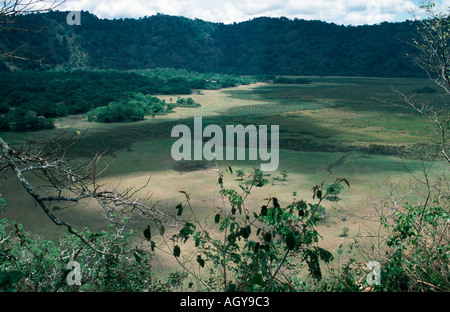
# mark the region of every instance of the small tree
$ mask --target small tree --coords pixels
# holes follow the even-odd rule
[[[242,181],[243,181],[245,174],[244,170],[242,169],[240,170],[236,170],[236,176]]]
[[[288,176],[288,171],[286,169],[282,169],[281,171],[281,175],[282,175],[284,181],[286,181]]]
[[[328,200],[337,201],[339,200],[338,195],[340,194],[344,187],[342,184],[335,184],[328,186],[326,190],[329,195],[330,193],[330,197],[327,198]]]
[[[319,212],[322,202],[328,195],[319,184],[313,188],[313,198],[318,202],[314,204],[300,200],[283,207],[277,198],[271,197],[257,210],[246,206],[246,200],[254,187],[264,187],[265,183],[258,169],[251,175],[252,181],[241,193],[223,186],[223,175],[220,171],[218,181],[223,206],[218,208],[214,218],[214,223],[222,234],[222,239],[218,239],[212,235],[202,221],[197,218],[190,202],[190,195],[183,191],[186,201],[175,208],[179,211],[191,210],[193,222],[187,222],[178,233],[164,239],[168,248],[182,268],[209,291],[292,291],[308,289],[307,285],[297,277],[305,266],[309,276],[317,282],[321,281],[322,277],[320,262],[328,263],[334,258],[330,252],[318,246],[320,236],[315,226],[320,219]],[[213,267],[205,275],[192,271],[183,259],[192,259],[196,259],[199,269]],[[182,245],[191,240],[196,249],[194,252],[190,246],[188,251]],[[345,179],[337,179],[335,184],[348,183]]]
[[[450,14],[437,11],[433,2],[429,2],[420,6],[425,13],[427,18],[420,21],[418,29],[418,38],[413,41],[412,45],[417,49],[418,53],[413,56],[415,61],[426,73],[433,82],[443,90],[448,95],[450,95]],[[413,96],[409,96],[400,91],[396,90],[402,97],[407,107],[419,113],[435,124],[438,128],[440,135],[441,149],[441,153],[445,160],[450,163],[449,145],[447,141],[447,132],[450,120],[449,108],[447,104],[443,106],[432,105]]]

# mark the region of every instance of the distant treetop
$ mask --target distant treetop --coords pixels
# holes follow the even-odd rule
[[[416,22],[387,23],[371,26],[341,26],[331,23],[295,19],[262,17],[241,23],[227,24],[206,22],[198,19],[191,19],[160,14],[138,19],[101,19],[87,12],[81,12],[81,26],[69,26],[66,21],[68,12],[53,11],[43,14],[32,14],[22,17],[23,23],[53,25],[48,31],[40,33],[22,32],[0,32],[0,47],[13,48],[28,44],[20,50],[25,55],[44,57],[43,63],[51,68],[64,68],[114,69],[121,70],[156,68],[173,68],[201,72],[211,72],[227,74],[323,75],[401,77],[417,77],[423,74],[407,55],[412,53],[414,48],[407,44],[416,34]],[[16,62],[13,67],[25,69],[41,69],[38,65],[28,62]],[[0,70],[7,70],[12,65],[4,61],[0,66]]]

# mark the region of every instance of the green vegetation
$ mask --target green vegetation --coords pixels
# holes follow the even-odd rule
[[[382,227],[387,238],[371,247],[366,245],[368,238],[356,236],[346,252],[350,258],[333,266],[333,261],[344,256],[344,248],[341,244],[336,254],[319,244],[326,239],[318,228],[326,215],[324,200],[335,195],[331,190],[342,189],[342,184],[350,185],[346,179],[338,179],[324,190],[322,183],[312,188],[312,202],[297,200],[283,206],[277,197],[266,198],[258,209],[248,202],[255,189],[267,187],[267,182],[257,169],[246,181],[241,183],[238,190],[225,187],[228,178],[242,175],[228,166],[225,171],[219,171],[218,182],[224,206],[217,208],[209,228],[193,208],[191,195],[182,191],[186,199],[173,207],[181,221],[186,216],[191,221],[183,221],[176,232],[167,233],[162,224],[158,223],[158,233],[148,225],[140,234],[135,231],[125,232],[125,227],[110,225],[108,230],[93,233],[86,228],[82,234],[90,239],[91,246],[87,246],[72,235],[63,234],[57,242],[33,238],[25,231],[22,225],[2,220],[0,224],[0,237],[3,243],[0,252],[0,290],[5,291],[164,291],[242,291],[246,292],[273,291],[366,291],[385,292],[408,291],[448,291],[450,282],[446,279],[449,248],[446,239],[446,228],[450,215],[437,198],[425,207],[407,204],[394,211],[384,210],[376,221]],[[164,250],[180,264],[180,270],[168,274],[166,281],[161,281],[152,269],[157,253]],[[365,260],[357,257],[371,251],[384,256],[376,258],[380,266],[379,277],[382,283],[373,285]],[[67,266],[71,260],[76,260],[81,266],[82,284],[74,287],[67,281],[73,272]],[[125,255],[117,252],[135,245],[135,238],[146,242]],[[349,227],[343,227],[339,238],[349,239]],[[287,269],[291,274],[284,274]]]
[[[420,86],[431,88],[433,83],[425,79],[403,79],[310,77],[311,83],[303,85],[266,84],[247,90],[227,90],[223,91],[238,99],[260,101],[265,104],[232,108],[223,119],[232,120],[236,123],[265,125],[270,124],[280,124],[280,147],[298,151],[341,152],[359,151],[363,153],[375,155],[400,156],[409,158],[430,157],[435,153],[434,145],[438,143],[434,134],[435,129],[418,114],[405,108],[402,98],[391,89],[395,89],[410,94]],[[415,99],[433,103],[439,109],[444,109],[448,96],[438,89],[433,93],[415,94]]]
[[[246,207],[245,200],[254,188],[263,187],[266,183],[260,171],[256,170],[246,183],[240,186],[242,194],[235,190],[224,188],[223,183],[224,174],[220,171],[218,183],[221,188],[220,192],[230,205],[219,209],[216,214],[214,220],[220,232],[224,234],[223,242],[212,238],[210,233],[203,228],[201,220],[196,220],[192,223],[186,223],[179,233],[173,235],[171,239],[174,245],[174,255],[179,258],[181,254],[179,244],[185,244],[189,240],[193,239],[198,255],[197,260],[202,268],[209,262],[214,269],[207,280],[214,286],[209,290],[236,291],[278,291],[298,289],[307,290],[309,286],[298,278],[298,274],[302,267],[296,262],[304,262],[308,268],[308,274],[315,280],[320,282],[322,278],[320,262],[330,263],[334,256],[328,251],[317,246],[320,236],[316,229],[317,223],[320,219],[318,208],[320,204],[327,196],[325,192],[320,197],[321,187],[314,188],[314,193],[317,197],[318,203],[314,204],[309,204],[303,201],[297,201],[282,209],[277,198],[269,198],[261,207],[260,211],[250,214]],[[285,282],[276,277],[282,268],[291,271],[290,277],[284,276]],[[180,204],[190,208],[190,198],[186,195],[186,203]],[[217,277],[216,271],[222,271],[222,278]],[[334,185],[342,183],[339,178]]]
[[[46,292],[61,291],[131,292],[154,291],[169,291],[173,289],[173,282],[162,283],[151,278],[151,267],[152,253],[136,249],[133,253],[120,255],[120,250],[132,244],[132,239],[135,233],[115,226],[110,226],[108,230],[92,234],[88,229],[84,230],[83,235],[89,236],[94,248],[87,247],[72,235],[66,234],[62,235],[58,241],[50,241],[32,237],[25,230],[22,225],[3,219],[0,223],[0,238],[2,242],[0,253],[0,291]],[[67,266],[72,261],[76,261],[81,264],[80,273],[83,279],[81,285],[72,285],[68,282],[73,274],[73,268]],[[103,254],[96,252],[93,248],[105,250]],[[10,235],[12,230],[16,233],[14,237]]]
[[[189,97],[190,98],[184,99],[186,98],[178,98],[176,102],[176,106],[179,107],[181,107],[194,108],[202,106],[198,103],[195,103],[193,99]]]
[[[263,77],[255,76],[240,76],[233,74],[222,74],[207,72],[201,72],[189,71],[185,69],[165,68],[154,68],[150,69],[146,68],[141,70],[131,70],[128,72],[136,73],[152,79],[161,79],[167,83],[165,84],[174,84],[180,86],[184,86],[189,89],[214,90],[217,90],[225,88],[235,87],[239,85],[247,85],[256,81],[262,81]],[[177,94],[189,94],[192,92],[186,90],[186,92],[174,92]],[[165,92],[163,94],[174,94]]]
[[[36,32],[26,31],[15,37],[0,27],[0,42],[10,49],[24,41],[43,51],[66,44],[59,54],[48,59],[52,71],[8,72],[14,66],[4,61],[5,75],[0,76],[0,131],[10,131],[0,138],[0,215],[0,291],[62,292],[79,291],[132,292],[160,291],[287,292],[321,291],[336,292],[448,292],[450,288],[449,196],[448,105],[450,64],[448,60],[449,14],[435,14],[433,2],[423,6],[431,20],[357,27],[276,18],[260,18],[231,26],[162,15],[147,18],[105,21],[83,12],[83,27],[68,28],[61,22],[39,41]],[[254,161],[176,161],[168,157],[172,143],[171,128],[181,122],[192,127],[192,116],[203,116],[203,125],[280,125],[280,170],[263,173]],[[410,48],[397,46],[404,35],[411,41],[415,25],[424,27],[419,33],[422,42],[412,41],[422,54],[417,59],[435,81],[420,79],[295,76],[291,74],[415,75],[413,67],[404,64],[403,54]],[[52,11],[47,14],[24,14],[25,25],[55,22],[66,14]],[[33,237],[16,219],[23,219],[38,234],[48,235],[50,239]],[[215,90],[249,84],[256,81],[266,81],[262,85],[241,87],[228,91]],[[77,125],[68,131],[63,117],[71,118]],[[199,72],[167,68],[147,69],[157,67],[196,68]],[[310,39],[327,34],[326,44]],[[204,69],[236,74],[205,74]],[[106,68],[102,70],[70,70],[74,68]],[[108,45],[104,45],[104,31],[109,31]],[[396,32],[395,43],[385,35]],[[256,73],[259,77],[239,76],[244,73]],[[31,209],[33,204],[39,208],[39,214]],[[62,235],[54,227],[69,232]],[[32,69],[32,62],[22,67]],[[437,90],[435,82],[445,87]],[[50,220],[55,226],[44,226]]]
[[[50,129],[54,129],[54,124],[53,120],[45,118],[44,116],[39,116],[33,111],[28,111],[21,117],[15,116],[15,122],[13,130],[17,131],[32,131]]]
[[[381,171],[395,177],[404,170],[399,160],[394,164],[395,158],[368,155],[364,153],[350,153],[345,161],[343,153],[303,152],[292,149],[280,153],[285,167],[278,172],[286,190],[265,202],[261,200],[274,189],[268,189],[259,194],[258,190],[272,187],[266,174],[257,171],[250,175],[252,165],[234,164],[240,169],[220,171],[218,184],[228,206],[226,210],[216,209],[211,215],[211,206],[195,204],[195,216],[189,206],[213,183],[205,178],[199,178],[204,182],[192,181],[194,193],[184,202],[176,202],[171,209],[179,218],[187,218],[190,222],[181,224],[175,233],[156,235],[154,226],[141,237],[139,228],[128,239],[147,240],[147,244],[138,252],[118,257],[113,261],[84,247],[78,259],[81,264],[90,263],[90,259],[96,263],[94,267],[81,267],[86,280],[80,288],[70,288],[65,281],[67,270],[62,269],[67,262],[58,263],[56,255],[78,251],[82,244],[72,236],[66,235],[56,242],[50,241],[27,240],[25,245],[20,245],[20,238],[14,237],[7,241],[16,253],[31,245],[35,253],[22,263],[17,263],[12,256],[4,264],[4,290],[29,290],[33,287],[47,290],[88,290],[98,284],[97,289],[111,291],[140,291],[149,289],[153,291],[215,290],[256,291],[273,290],[292,291],[359,291],[371,287],[364,277],[367,272],[362,269],[367,262],[341,249],[336,253],[321,245],[333,237],[323,230],[334,221],[336,198],[346,205],[352,188],[359,188],[358,194],[370,191],[371,185]],[[323,90],[325,96],[317,101],[328,101],[328,106],[312,110],[292,111],[304,113],[316,112],[324,117],[329,109],[334,118],[329,125],[334,131],[328,132],[323,124],[298,122],[298,114],[280,114],[277,110],[251,115],[252,106],[242,107],[232,115],[211,116],[204,119],[205,124],[249,123],[262,124],[277,120],[282,127],[282,144],[286,135],[311,136],[317,140],[330,141],[337,134],[341,140],[354,140],[353,132],[347,131],[345,136],[333,125],[347,126],[346,118],[361,107],[369,124],[351,124],[351,129],[362,131],[374,123],[388,127],[389,142],[398,141],[405,125],[416,120],[416,116],[401,115],[405,120],[381,117],[382,112],[389,111],[389,106],[369,100],[352,102],[350,94],[357,97],[373,87],[383,92],[381,81],[356,80],[351,84],[343,77],[322,88],[314,88],[320,81],[314,81],[307,86],[299,85],[296,92],[292,89],[283,97],[278,85],[267,85],[250,89],[258,99],[269,103],[261,106],[277,107],[298,94],[311,99]],[[180,121],[176,119],[158,123],[158,127],[143,123],[112,127],[105,131],[89,133],[77,144],[75,155],[84,156],[88,147],[99,151],[108,146],[115,154],[110,172],[119,177],[126,173],[134,184],[134,174],[163,172],[156,179],[166,189],[189,187],[178,175],[171,176],[171,163],[166,156],[170,151],[170,129]],[[382,265],[382,287],[369,288],[375,291],[392,291],[410,289],[422,289],[408,275],[400,260],[412,254],[403,252],[378,260]],[[387,211],[383,218],[391,224],[386,227],[396,245],[377,245],[388,251],[409,248],[417,237],[408,226],[408,222],[417,222],[418,206],[413,215],[392,219]],[[305,201],[307,187],[299,173],[307,174],[307,180],[322,179],[327,173],[327,168],[333,173],[354,179],[358,185],[342,189],[342,183],[320,185],[314,189],[314,202]],[[174,269],[162,275],[151,270],[155,267],[154,255],[159,253],[163,249],[184,265],[194,265],[198,270],[188,271],[173,264]],[[347,220],[345,226],[333,225],[339,229],[334,235],[340,239],[354,239],[348,233],[357,233]],[[130,100],[140,103],[165,103],[150,95],[137,94]],[[395,82],[409,89],[417,89],[418,81],[397,80],[385,82],[387,87]],[[36,263],[56,274],[46,277],[42,274],[31,274]],[[366,252],[364,241],[356,239],[350,252]],[[426,265],[424,253],[418,253],[409,266]],[[445,285],[437,280],[438,272],[423,281],[444,289]],[[104,234],[93,238],[101,247],[111,236]],[[404,162],[414,172],[420,169],[420,163],[415,161]],[[207,170],[211,164],[197,167],[178,172],[185,174],[195,170]],[[232,98],[250,97],[250,91],[242,91]],[[349,106],[329,107],[348,98]],[[281,262],[281,266],[279,279],[270,279]],[[288,276],[289,281],[280,275],[286,269],[295,273]],[[341,257],[349,260],[338,267],[334,261]],[[129,246],[128,242],[118,240],[111,246]],[[423,222],[442,223],[431,219],[434,209]],[[205,230],[203,217],[211,222],[211,227]],[[285,203],[292,193],[299,199]],[[24,279],[31,279],[30,286],[24,284]],[[229,180],[237,183],[236,187],[229,186]],[[439,252],[439,261],[447,261]],[[48,254],[49,258],[40,258],[39,254]],[[416,124],[426,128],[421,119]],[[225,269],[227,277],[224,283],[223,273]],[[336,91],[332,97],[329,87]],[[303,221],[308,227],[302,231]],[[126,151],[132,145],[135,151]],[[439,218],[446,219],[443,211]],[[426,290],[439,290],[427,286]],[[142,161],[150,157],[152,162]],[[10,270],[17,266],[21,270]],[[107,265],[112,269],[105,272]],[[224,90],[220,94],[230,94]],[[124,275],[119,272],[132,272]]]
[[[114,122],[135,121],[143,120],[144,116],[151,115],[153,118],[156,115],[165,114],[171,112],[175,105],[162,101],[156,97],[139,93],[128,99],[109,103],[108,106],[104,106],[98,107],[87,112],[87,120],[108,123]]]
[[[417,33],[416,28],[419,22],[385,23],[372,26],[341,26],[331,23],[295,19],[262,17],[230,25],[161,14],[137,19],[121,19],[113,20],[101,19],[87,12],[81,13],[82,27],[73,27],[66,24],[67,12],[52,11],[45,14],[24,15],[20,25],[55,25],[50,31],[41,33],[25,32],[0,32],[0,40],[9,51],[26,44],[20,52],[22,56],[47,56],[43,63],[49,67],[129,70],[155,68],[175,68],[201,72],[254,75],[358,76],[388,77],[420,77],[424,74],[407,55],[415,50],[407,44]],[[2,66],[5,71],[12,67],[25,69],[38,68],[36,64],[28,62],[15,62],[13,66],[5,61]],[[58,52],[49,55],[49,50]]]
[[[304,78],[294,78],[282,77],[278,77],[273,80],[273,83],[278,84],[308,84],[312,82],[310,79]]]
[[[157,69],[141,71],[129,72],[107,71],[85,71],[81,70],[69,71],[17,72],[4,72],[0,77],[0,131],[32,131],[54,128],[54,119],[73,114],[87,114],[88,120],[103,122],[138,121],[149,115],[153,117],[171,112],[174,107],[199,107],[199,103],[194,103],[192,98],[179,98],[176,104],[166,103],[157,99],[154,95],[191,94],[193,89],[216,89],[232,87],[242,84],[248,84],[254,81],[251,77],[241,77],[229,75],[192,73],[187,71],[168,69]]]
[[[145,116],[152,116],[153,118],[157,115],[162,115],[172,112],[175,107],[196,108],[202,106],[194,101],[192,98],[178,98],[175,104],[171,103],[166,103],[166,101],[150,95],[146,95],[139,93],[128,99],[124,99],[110,103],[106,106],[101,106],[87,112],[87,120],[106,123],[136,121],[143,120]]]
[[[339,200],[338,196],[344,188],[342,184],[338,184],[340,185],[331,185],[326,188],[327,193],[330,194],[329,200],[335,201]]]

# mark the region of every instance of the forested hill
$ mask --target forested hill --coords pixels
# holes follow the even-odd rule
[[[22,19],[23,25],[55,25],[50,31],[41,33],[5,31],[0,33],[0,45],[13,50],[26,42],[27,46],[20,53],[34,56],[38,58],[45,56],[44,64],[66,68],[133,69],[164,67],[187,69],[192,71],[237,74],[345,75],[355,76],[416,77],[422,73],[406,55],[414,50],[407,43],[416,32],[416,27],[409,21],[401,23],[385,23],[373,26],[343,26],[317,21],[293,20],[285,18],[258,18],[244,22],[231,24],[213,23],[185,18],[159,14],[154,16],[137,19],[117,19],[113,20],[101,19],[90,13],[82,12],[80,26],[69,26],[66,22],[67,12],[51,12],[46,14],[26,16]],[[14,63],[14,67],[30,69],[31,63]],[[10,64],[1,64],[2,69],[12,68]]]

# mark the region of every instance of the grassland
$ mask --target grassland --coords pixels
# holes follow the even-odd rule
[[[45,138],[66,131],[87,131],[83,138],[67,156],[75,160],[85,159],[97,152],[107,150],[103,161],[109,165],[105,183],[123,186],[142,185],[151,177],[148,189],[159,208],[173,212],[175,205],[184,199],[181,190],[191,193],[192,204],[199,219],[210,220],[220,200],[217,183],[218,174],[214,163],[178,164],[170,156],[170,149],[174,139],[170,137],[171,127],[181,123],[191,125],[193,116],[202,116],[205,124],[231,124],[280,125],[280,166],[278,171],[267,173],[268,185],[254,190],[247,204],[248,209],[257,209],[265,197],[276,196],[284,206],[296,199],[311,200],[311,187],[321,182],[330,183],[337,177],[346,177],[352,186],[344,190],[339,201],[326,203],[327,219],[322,223],[320,232],[324,238],[322,244],[333,251],[361,231],[363,217],[373,214],[373,202],[379,195],[379,188],[388,182],[398,183],[400,187],[408,187],[413,179],[410,174],[422,171],[422,163],[418,156],[426,156],[425,166],[432,166],[431,175],[438,175],[446,170],[441,162],[429,162],[433,155],[432,143],[436,142],[436,129],[422,117],[399,106],[401,101],[394,88],[440,105],[447,99],[428,80],[330,77],[309,77],[314,83],[302,85],[286,85],[256,84],[221,90],[202,91],[190,96],[203,106],[193,109],[178,107],[174,113],[134,123],[109,124],[89,123],[80,116],[70,116],[56,122],[57,129],[33,133],[2,133],[4,140],[17,143],[28,138]],[[0,191],[8,203],[8,208],[0,216],[21,222],[26,229],[48,238],[56,238],[61,230],[51,224],[21,189],[11,176],[0,183]],[[97,231],[106,225],[99,209],[87,204],[60,211],[58,215],[79,226],[87,226]],[[249,172],[260,163],[247,161],[231,161],[231,167]],[[238,189],[239,180],[225,172],[225,186]],[[168,259],[161,259],[164,271],[173,264]],[[289,172],[286,181],[280,178],[282,168]],[[436,89],[433,93],[417,92],[425,87]],[[343,227],[349,228],[348,237],[341,237]],[[134,224],[143,228],[148,222],[140,220]],[[159,96],[167,101],[178,96]],[[416,200],[416,194],[411,194],[410,200]],[[228,164],[219,163],[220,170]]]

